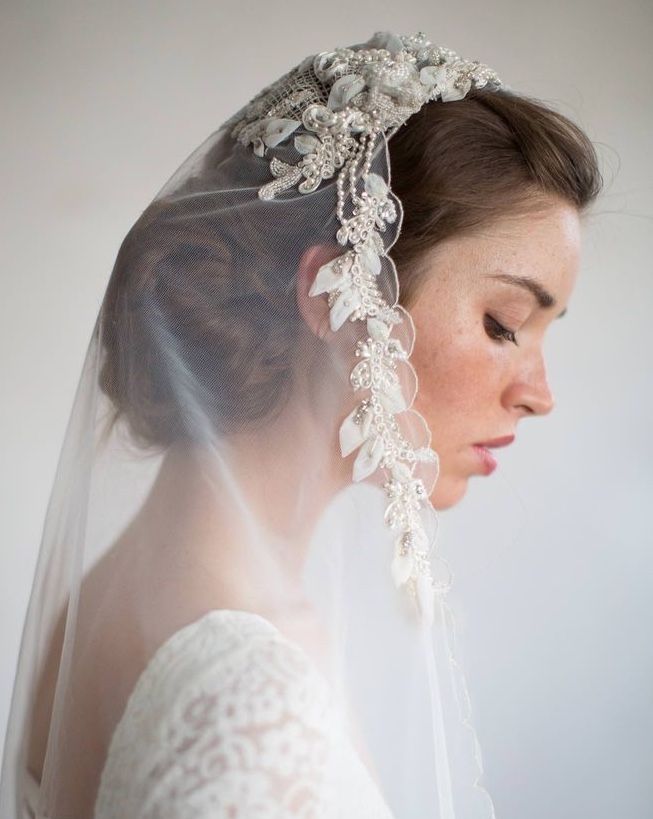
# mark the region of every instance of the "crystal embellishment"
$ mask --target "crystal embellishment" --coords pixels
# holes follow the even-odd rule
[[[261,186],[257,196],[266,201],[295,186],[303,195],[315,191],[323,181],[336,177],[338,222],[336,241],[347,249],[319,269],[309,295],[328,297],[330,327],[335,332],[347,321],[366,321],[367,338],[357,343],[355,353],[358,360],[349,376],[353,390],[367,393],[341,424],[339,436],[343,458],[358,450],[353,466],[353,481],[361,481],[380,469],[385,470],[386,524],[397,533],[391,571],[396,586],[406,588],[415,601],[422,621],[430,625],[434,616],[434,592],[446,593],[451,581],[435,582],[431,570],[431,544],[419,512],[430,503],[426,487],[414,471],[419,463],[434,464],[436,481],[439,468],[438,454],[428,446],[414,446],[403,436],[397,418],[407,411],[420,420],[431,442],[424,419],[407,405],[396,369],[401,362],[408,366],[408,355],[391,330],[411,318],[401,306],[388,304],[377,282],[387,250],[383,237],[386,227],[398,219],[398,203],[384,178],[371,170],[375,147],[382,136],[403,124],[427,102],[461,100],[472,87],[498,89],[503,84],[495,72],[477,61],[466,60],[448,48],[432,44],[423,33],[407,36],[378,31],[367,43],[312,55],[266,88],[227,122],[232,137],[261,157],[290,138],[301,159],[293,165],[272,156],[270,162],[271,181]]]

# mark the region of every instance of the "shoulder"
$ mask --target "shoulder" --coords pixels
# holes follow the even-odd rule
[[[98,819],[122,815],[152,799],[154,791],[161,805],[167,805],[182,788],[194,790],[196,800],[228,799],[231,787],[257,790],[257,799],[278,799],[280,784],[287,777],[315,776],[310,766],[319,766],[342,737],[342,726],[327,682],[300,647],[284,637],[273,624],[255,613],[216,609],[176,632],[158,649],[132,691],[123,715],[113,735],[101,779],[96,809]]]
[[[319,718],[331,700],[328,684],[303,649],[283,635],[270,621],[255,613],[228,609],[213,610],[174,633],[157,651],[139,681],[132,695],[135,700],[146,697],[149,703],[157,702],[165,706],[179,700],[182,691],[185,699],[208,691],[226,696],[247,695],[251,718],[264,718],[266,714],[259,714],[255,702],[266,689],[271,688],[289,713],[300,713],[306,719]],[[302,696],[308,689],[311,694],[310,700]]]

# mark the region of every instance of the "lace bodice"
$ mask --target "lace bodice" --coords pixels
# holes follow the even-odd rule
[[[285,638],[271,622],[252,612],[215,609],[175,633],[157,650],[135,686],[111,740],[97,795],[94,819],[319,819],[394,819],[391,812],[349,738],[327,681],[299,646]]]

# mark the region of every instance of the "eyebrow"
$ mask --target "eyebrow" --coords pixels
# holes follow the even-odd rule
[[[500,272],[492,274],[485,274],[485,278],[490,278],[501,281],[505,283],[515,285],[527,290],[534,295],[539,306],[544,309],[552,308],[557,304],[556,300],[543,286],[540,282],[533,278]],[[566,307],[556,318],[562,318],[567,312]]]

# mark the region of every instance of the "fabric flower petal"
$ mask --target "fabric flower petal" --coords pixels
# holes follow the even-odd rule
[[[367,328],[370,335],[373,340],[383,342],[388,339],[390,332],[390,328],[386,323],[375,317],[369,317],[367,320]]]
[[[403,483],[412,480],[412,473],[409,467],[403,462],[396,460],[390,467],[393,478],[398,482]]]
[[[379,400],[382,405],[389,413],[394,414],[405,410],[407,406],[405,398],[399,382],[392,382],[386,384],[378,393]]]
[[[462,90],[452,85],[442,90],[441,97],[442,101],[455,101],[464,98],[471,86],[471,83],[468,79],[464,84]]]
[[[392,32],[384,31],[380,31],[375,33],[371,39],[366,44],[368,48],[384,49],[392,53],[398,53],[402,51],[404,47],[403,43],[400,37]]]
[[[369,432],[371,427],[372,413],[368,411],[364,415],[362,421],[355,421],[360,412],[360,406],[354,409],[345,419],[341,425],[339,433],[339,439],[342,457],[345,457],[362,445],[369,436]]]
[[[270,147],[274,147],[285,140],[292,133],[298,128],[301,123],[297,120],[280,118],[276,118],[271,120],[266,124],[264,133],[262,138],[266,146]]]
[[[388,186],[383,177],[375,173],[369,173],[365,180],[365,190],[371,195],[379,199],[383,199],[387,196],[388,190]]]
[[[334,266],[334,259],[320,267],[313,282],[309,291],[309,296],[315,296],[332,290],[339,286],[343,286],[345,279],[345,275]]]
[[[420,70],[419,74],[420,80],[422,84],[431,86],[437,84],[438,80],[438,72],[440,68],[436,66],[425,66]]]
[[[366,441],[362,446],[355,461],[353,469],[353,481],[360,481],[372,474],[377,468],[384,454],[384,447],[382,439],[377,436],[373,436]]]
[[[370,245],[364,245],[358,251],[359,262],[363,267],[364,269],[373,275],[378,276],[381,270],[381,261],[379,256]]]
[[[314,153],[319,147],[321,143],[319,139],[309,134],[300,134],[295,137],[294,142],[294,146],[298,152],[304,155]]]
[[[339,294],[331,308],[330,313],[330,326],[332,331],[337,331],[342,325],[361,305],[361,298],[359,293],[348,287]]]
[[[363,78],[355,74],[351,74],[339,78],[333,85],[330,92],[327,104],[328,108],[334,111],[341,110],[346,107],[351,100],[364,89],[366,84]]]

